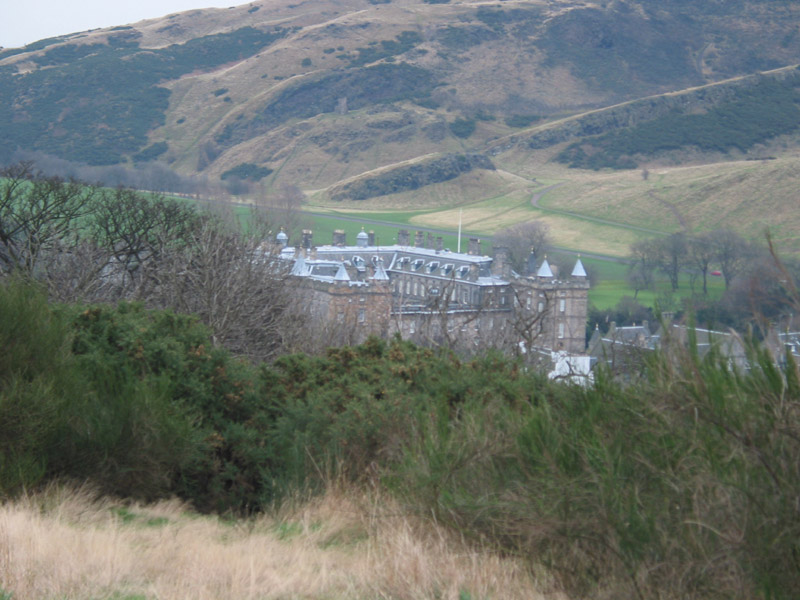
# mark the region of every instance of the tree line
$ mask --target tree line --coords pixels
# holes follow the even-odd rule
[[[683,307],[692,310],[700,321],[745,328],[750,324],[765,325],[795,313],[788,293],[800,276],[800,264],[791,259],[779,258],[769,236],[763,244],[749,241],[730,229],[718,229],[712,231],[693,234],[678,232],[662,237],[643,240],[632,244],[627,280],[634,290],[634,301],[641,290],[654,289],[658,276],[666,278],[672,292],[676,292],[687,279],[692,292],[691,305]],[[709,298],[709,279],[713,276],[721,277],[726,289],[717,302]]]

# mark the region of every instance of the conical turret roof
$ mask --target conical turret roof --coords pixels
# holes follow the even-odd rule
[[[340,281],[347,282],[351,281],[343,262],[339,267],[339,268],[334,278],[335,281]]]
[[[587,274],[579,256],[571,273],[572,277],[587,277]]]
[[[537,272],[537,277],[547,277],[551,278],[554,277],[553,273],[546,258],[545,257]]]
[[[382,261],[380,261],[376,264],[374,275],[370,278],[377,281],[387,281],[390,279],[384,268],[383,269]]]

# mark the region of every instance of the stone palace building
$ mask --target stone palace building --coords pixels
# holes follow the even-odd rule
[[[421,344],[461,347],[496,347],[518,351],[564,351],[575,354],[584,352],[589,281],[579,258],[569,275],[558,274],[545,258],[529,257],[525,274],[511,270],[506,248],[494,248],[494,257],[480,255],[480,240],[470,237],[466,254],[443,248],[442,239],[417,231],[412,244],[408,230],[400,230],[396,245],[376,245],[374,234],[363,231],[358,234],[355,245],[348,245],[343,231],[334,231],[332,244],[315,246],[311,232],[306,230],[296,247],[292,247],[285,232],[278,233],[275,250],[289,265],[291,282],[297,286],[298,300],[316,323],[328,329],[332,342],[358,343],[371,334],[389,336],[396,333]]]

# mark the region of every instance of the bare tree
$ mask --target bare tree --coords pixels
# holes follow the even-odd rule
[[[308,220],[303,214],[301,209],[306,196],[296,185],[282,185],[278,192],[264,198],[264,200],[257,203],[257,207],[266,214],[273,225],[283,229],[292,241],[298,238],[302,230],[311,228]]]
[[[714,253],[714,259],[720,266],[725,282],[726,289],[730,288],[732,282],[745,268],[749,260],[754,257],[754,249],[738,234],[729,229],[721,229],[711,232],[709,237]]]
[[[68,239],[75,243],[79,220],[83,218],[91,208],[94,199],[98,192],[96,187],[56,177],[46,177],[34,170],[32,163],[19,163],[0,172],[0,260],[0,267],[7,271],[20,269],[32,275],[38,267],[39,259],[45,253],[63,249]]]
[[[679,288],[679,278],[681,270],[686,263],[687,249],[686,235],[681,232],[676,232],[660,240],[657,247],[661,250],[658,255],[658,268],[668,276],[671,286],[673,292]]]
[[[194,205],[182,201],[146,194],[123,188],[104,192],[98,198],[89,221],[90,237],[97,246],[107,251],[111,258],[109,269],[115,271],[119,298],[146,299],[154,282],[151,274],[160,268],[160,262],[168,251],[172,251],[187,244],[199,222],[199,217]]]
[[[65,243],[60,242],[40,260],[38,278],[45,283],[50,297],[58,301],[71,303],[90,302],[100,302],[119,299],[118,287],[110,268],[114,255],[83,236],[76,240],[69,240]]]
[[[287,324],[292,297],[286,263],[275,256],[273,244],[264,245],[261,236],[246,233],[233,218],[206,214],[192,233],[188,243],[163,255],[155,277],[157,282],[147,300],[150,304],[196,315],[211,328],[214,343],[257,361],[270,360],[280,351],[293,321]]]
[[[630,287],[634,288],[634,299],[638,299],[638,293],[643,290],[651,289],[653,285],[653,273],[652,269],[645,266],[639,261],[633,261],[630,265],[626,275],[626,281]]]
[[[527,290],[512,288],[514,295],[514,313],[510,321],[509,331],[512,335],[511,344],[511,350],[516,354],[524,354],[527,363],[535,363],[541,359],[535,353],[537,346],[541,346],[547,333],[547,321],[552,315],[552,292],[544,290],[537,293],[536,297],[526,295]]]
[[[686,264],[687,256],[687,243],[685,233],[679,232],[665,237],[639,241],[630,246],[633,257],[632,270],[635,275],[634,281],[639,281],[640,285],[648,285],[648,274],[655,270],[659,270],[668,277],[673,291],[678,290],[680,272]]]
[[[711,263],[714,260],[715,252],[713,241],[710,234],[703,233],[688,238],[687,251],[689,264],[702,276],[703,290],[704,295],[708,295],[707,284],[707,280]]]
[[[532,221],[511,226],[496,233],[493,238],[494,244],[508,248],[512,267],[519,273],[525,273],[527,269],[527,262],[530,254],[539,255],[544,253],[550,243],[549,225],[542,221]]]
[[[658,254],[657,248],[653,240],[642,240],[631,245],[631,252],[632,258],[627,277],[628,282],[634,287],[636,297],[639,291],[652,288],[654,283],[654,272],[658,262],[657,258]]]

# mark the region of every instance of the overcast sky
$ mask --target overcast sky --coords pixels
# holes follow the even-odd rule
[[[8,48],[22,46],[41,39],[97,28],[129,24],[145,19],[158,17],[177,12],[200,8],[216,7],[221,8],[242,4],[242,0],[217,1],[213,0],[0,0],[0,46]]]

